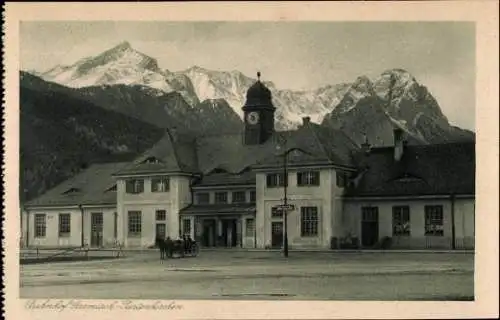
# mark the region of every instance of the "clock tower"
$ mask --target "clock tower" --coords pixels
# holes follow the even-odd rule
[[[260,80],[260,72],[257,72],[258,81],[248,89],[246,97],[246,102],[242,109],[244,114],[245,129],[244,138],[244,143],[247,145],[255,145],[264,143],[274,132],[274,116],[275,108],[272,103],[272,96],[270,91]]]

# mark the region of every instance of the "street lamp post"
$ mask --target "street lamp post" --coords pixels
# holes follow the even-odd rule
[[[286,138],[282,137],[283,146],[284,150],[283,157],[283,172],[284,200],[284,204],[282,209],[283,219],[283,249],[284,257],[288,257],[289,254],[288,249],[287,216],[288,214],[288,202],[287,195],[288,179],[288,175],[287,160],[288,150],[286,150]]]
[[[288,227],[287,225],[288,211],[293,210],[293,206],[288,204],[287,192],[288,182],[288,154],[293,150],[287,150],[287,140],[284,133],[278,136],[278,141],[277,150],[283,148],[283,180],[284,194],[283,205],[279,205],[279,210],[281,210],[283,217],[283,250],[284,257],[288,257],[289,253],[288,240]]]

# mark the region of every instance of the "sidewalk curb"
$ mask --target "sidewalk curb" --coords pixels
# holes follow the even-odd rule
[[[338,250],[316,249],[292,249],[288,252],[303,253],[324,253],[322,254],[331,253],[381,253],[379,254],[388,253],[419,253],[436,254],[473,254],[476,252],[473,250],[416,250],[418,249],[410,250]],[[282,250],[272,249],[218,249],[202,248],[199,253],[208,252],[219,252],[234,253],[257,252],[261,252],[278,253]],[[159,249],[138,249],[131,248],[127,249],[122,249],[122,252],[133,252],[148,253],[157,252]],[[111,249],[105,249],[101,251],[110,250]]]
[[[355,250],[351,249],[335,250],[331,249],[290,249],[289,252],[294,253],[324,253],[322,254],[331,253],[377,253],[381,254],[386,253],[397,253],[401,254],[408,253],[416,253],[437,254],[441,253],[450,254],[474,254],[476,250],[448,250],[414,249],[392,249],[386,250],[378,249],[380,250],[372,249],[359,249]],[[278,253],[283,251],[279,249],[263,249],[249,248],[245,249],[241,248],[200,248],[200,252],[219,252],[234,253],[257,252],[267,252]],[[123,248],[119,251],[115,248],[103,248],[99,249],[89,249],[89,253],[96,252],[116,252],[120,251],[125,253],[129,252],[144,253],[151,253],[158,252],[159,249],[145,248]],[[51,249],[40,249],[40,252],[44,252],[59,251],[56,249],[49,248]]]

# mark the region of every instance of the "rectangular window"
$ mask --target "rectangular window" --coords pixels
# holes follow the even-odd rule
[[[151,192],[168,192],[169,190],[169,178],[167,177],[155,177],[157,178],[152,178],[151,183]]]
[[[301,237],[311,237],[318,236],[318,224],[319,226],[318,207],[301,207]]]
[[[46,236],[46,214],[35,214],[34,219],[34,237],[37,238],[42,238]]]
[[[183,234],[186,235],[190,235],[191,233],[191,219],[183,219]]]
[[[410,236],[410,223],[409,206],[393,206],[392,211],[392,220],[393,232],[393,236]]]
[[[270,174],[267,174],[266,179],[266,183],[267,187],[271,188],[274,187],[283,187],[285,179],[284,178],[284,174],[282,173],[274,173]]]
[[[297,185],[300,186],[319,186],[320,184],[320,172],[318,171],[305,171],[303,172],[298,172],[297,175]]]
[[[141,211],[129,211],[128,214],[128,236],[131,237],[137,237],[141,235],[142,225],[142,215]]]
[[[144,190],[144,180],[140,179],[130,179],[126,181],[126,193],[133,194],[138,194],[143,192]]]
[[[256,191],[251,191],[250,194],[250,202],[252,203],[256,202]]]
[[[166,219],[166,210],[156,210],[155,217],[157,221],[165,221]]]
[[[215,195],[215,203],[218,204],[223,204],[227,203],[227,192],[216,192]]]
[[[247,218],[246,221],[245,226],[246,226],[245,230],[245,234],[247,237],[251,237],[255,236],[255,219],[251,218]]]
[[[246,192],[244,191],[234,191],[236,192],[232,192],[232,203],[242,203],[246,202]]]
[[[443,236],[444,232],[443,227],[443,209],[442,205],[430,205],[425,207],[425,235],[438,236]]]
[[[197,193],[196,195],[197,203],[200,204],[209,204],[209,193],[203,192],[205,193]]]
[[[280,207],[276,206],[275,206],[271,208],[271,217],[274,218],[282,218],[283,216],[283,212]]]
[[[59,237],[68,237],[70,234],[71,216],[68,212],[68,214],[64,213],[66,214],[59,214]]]

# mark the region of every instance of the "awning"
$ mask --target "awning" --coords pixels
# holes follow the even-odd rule
[[[185,208],[180,211],[180,215],[186,215],[190,214],[199,215],[216,215],[221,214],[225,215],[232,214],[243,214],[254,213],[256,212],[256,208],[255,204],[215,204],[213,205],[193,205]]]

